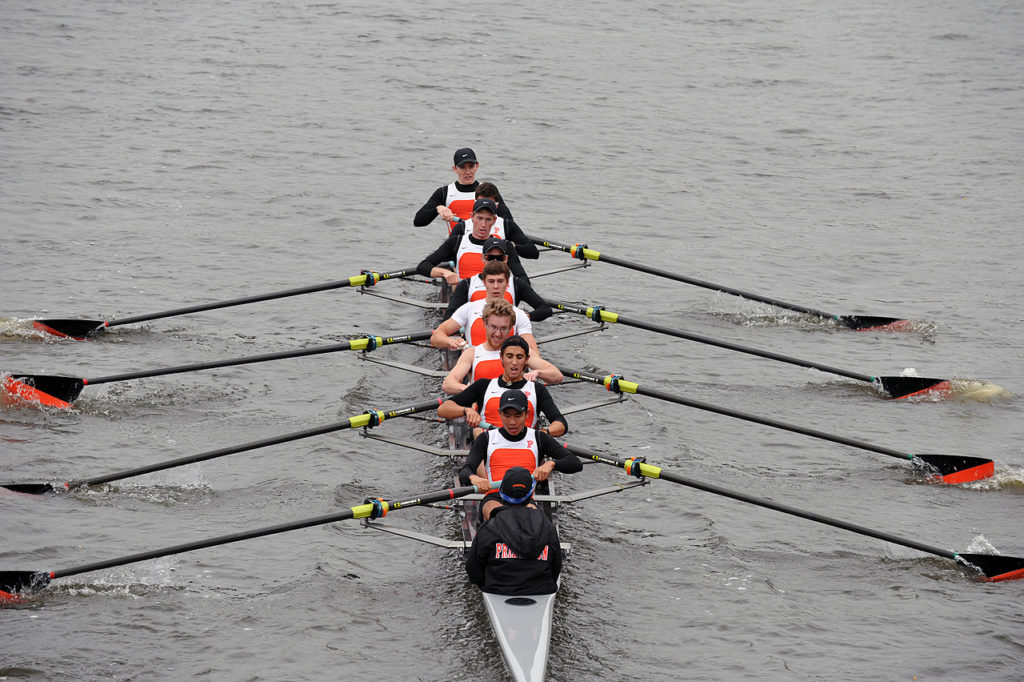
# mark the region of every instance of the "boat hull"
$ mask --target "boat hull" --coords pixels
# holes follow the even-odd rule
[[[492,627],[501,647],[503,657],[512,676],[518,682],[523,681],[536,682],[545,678],[550,642],[555,594],[520,596],[507,596],[484,592],[482,595]]]

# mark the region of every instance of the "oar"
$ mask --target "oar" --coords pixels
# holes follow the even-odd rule
[[[825,319],[833,320],[843,327],[860,331],[909,331],[913,324],[905,318],[852,315],[839,315],[720,285],[621,259],[593,250],[582,244],[569,245],[534,237],[528,237],[533,243],[568,253],[577,259],[605,262],[654,275],[749,299]]]
[[[0,571],[0,601],[7,599],[17,599],[17,593],[32,592],[40,590],[56,579],[196,550],[350,519],[376,519],[384,516],[389,512],[408,507],[425,505],[466,496],[477,492],[476,486],[466,486],[427,493],[404,501],[387,501],[379,499],[369,499],[361,505],[354,506],[346,510],[316,517],[211,538],[58,570],[48,571]]]
[[[662,400],[719,414],[858,448],[925,465],[931,474],[934,469],[943,483],[956,484],[987,478],[994,475],[994,464],[992,460],[975,457],[932,454],[911,454],[853,439],[782,422],[643,387],[636,383],[628,381],[617,375],[599,377],[577,370],[559,367],[563,375],[605,386],[610,391],[648,396]]]
[[[351,428],[371,428],[377,426],[381,421],[436,409],[441,403],[442,399],[436,399],[388,411],[378,411],[374,410],[351,417],[346,420],[250,442],[156,463],[110,474],[56,484],[44,482],[0,483],[0,487],[21,493],[39,495],[51,492],[70,490],[97,485],[204,461],[238,453],[325,434]]]
[[[133,372],[88,379],[54,375],[33,375],[14,372],[3,378],[3,389],[9,394],[21,399],[59,408],[69,408],[85,386],[112,382],[240,365],[349,350],[371,351],[380,346],[428,339],[432,332],[428,331],[392,337],[369,336],[331,345],[201,363]]]
[[[985,554],[958,553],[850,523],[759,498],[674,474],[647,463],[642,458],[616,459],[577,446],[565,445],[568,450],[579,457],[622,468],[634,476],[661,479],[792,515],[925,552],[957,561],[982,573],[986,582],[992,582],[1024,578],[1024,558]]]
[[[416,274],[416,267],[411,267],[388,273],[368,272],[342,280],[218,302],[213,302],[148,314],[139,315],[113,320],[49,319],[33,320],[33,325],[36,329],[56,335],[80,340],[97,334],[110,327],[217,309],[347,287],[370,287],[382,280],[403,277]]]
[[[618,323],[671,336],[813,369],[873,384],[891,398],[900,399],[925,395],[945,398],[952,395],[952,387],[949,379],[897,376],[872,376],[754,348],[744,346],[629,318],[607,310],[600,306],[582,307],[570,304],[549,301],[550,305],[561,310],[579,314],[598,322]]]

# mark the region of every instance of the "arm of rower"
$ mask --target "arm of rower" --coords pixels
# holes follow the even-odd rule
[[[427,225],[437,217],[438,213],[438,207],[445,205],[446,193],[446,187],[442,186],[435,191],[424,205],[418,210],[414,216],[413,223],[414,227],[422,227]]]
[[[564,377],[562,373],[551,363],[545,360],[535,351],[532,350],[527,365],[532,371],[536,372],[535,376],[530,378],[534,380],[539,379],[549,385],[557,384],[561,383]],[[531,340],[527,339],[528,343]]]
[[[488,438],[485,433],[475,439],[463,467],[459,470],[459,477],[461,485],[477,485],[480,492],[485,492],[490,489],[489,481],[477,475],[477,469],[483,462],[486,455]]]
[[[545,384],[536,384],[536,390],[537,410],[547,418],[549,425],[544,431],[552,436],[556,437],[564,435],[568,430],[567,421],[563,414],[559,410]]]
[[[469,279],[462,279],[454,289],[447,308],[442,319],[448,320],[456,310],[468,301]]]
[[[554,470],[568,474],[581,472],[583,467],[582,463],[576,456],[571,453],[560,443],[550,436],[542,432],[538,434],[538,444],[542,455],[549,457],[554,464]]]
[[[445,393],[452,394],[458,394],[467,388],[467,384],[463,382],[471,370],[474,352],[472,347],[468,347],[460,356],[456,364],[442,382],[442,388]]]
[[[444,419],[455,419],[465,416],[467,424],[474,429],[481,422],[481,415],[472,407],[482,400],[480,394],[489,382],[482,380],[471,385],[440,405],[437,411],[438,416]]]
[[[505,222],[506,238],[513,242],[517,253],[521,258],[532,259],[538,259],[540,254],[536,245],[531,242],[522,229],[515,221],[510,218],[506,218]]]
[[[460,323],[453,319],[449,318],[440,324],[433,332],[430,339],[431,346],[440,349],[455,350],[459,350],[466,347],[466,340],[456,335],[461,327]]]
[[[531,323],[545,320],[551,316],[554,312],[550,305],[533,289],[528,280],[517,278],[516,287],[517,296],[521,302],[525,302],[533,309],[529,315]]]

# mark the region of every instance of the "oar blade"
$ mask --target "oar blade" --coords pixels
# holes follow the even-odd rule
[[[969,565],[981,571],[986,582],[995,582],[1020,579],[1024,578],[1024,558],[998,555],[959,553],[957,557]]]
[[[873,331],[898,332],[911,331],[913,326],[912,321],[903,318],[851,315],[840,315],[837,320],[843,327],[858,331]]]
[[[38,590],[46,586],[50,581],[50,575],[45,572],[21,571],[0,571],[0,603],[7,601],[21,601],[20,595],[24,593]]]
[[[82,340],[94,336],[104,331],[107,325],[107,321],[99,320],[57,319],[32,320],[33,328],[56,336]]]
[[[953,391],[951,382],[947,379],[904,376],[890,376],[886,377],[876,377],[874,382],[892,399],[905,399],[915,397],[945,399],[952,397]]]
[[[934,470],[943,483],[952,484],[960,484],[988,478],[994,475],[994,462],[989,459],[975,457],[932,454],[914,455],[913,461],[924,463]]]
[[[4,392],[9,396],[25,401],[62,409],[69,409],[72,402],[79,396],[86,382],[82,379],[53,375],[25,375],[13,374],[4,378],[3,385]]]
[[[47,483],[24,482],[22,483],[1,483],[0,487],[18,493],[33,495],[41,495],[56,491],[58,489],[53,484]]]

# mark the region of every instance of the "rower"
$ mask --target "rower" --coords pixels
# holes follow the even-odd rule
[[[503,297],[515,306],[522,302],[529,304],[533,309],[530,315],[531,322],[543,321],[553,314],[551,306],[534,290],[528,279],[520,277],[513,277],[507,264],[513,245],[507,240],[491,236],[482,244],[483,269],[479,275],[461,280],[452,293],[444,318],[446,321],[464,303],[488,297]],[[495,278],[499,273],[503,275],[505,280],[504,286]]]
[[[523,392],[528,401],[526,426],[535,428],[541,413],[548,419],[549,427],[538,430],[557,437],[567,432],[567,421],[558,409],[545,385],[535,381],[538,371],[526,372],[530,349],[526,341],[517,335],[504,340],[500,348],[501,376],[490,379],[479,379],[440,405],[437,411],[438,416],[445,419],[465,418],[468,426],[474,429],[474,437],[482,431],[481,422],[493,426],[501,424],[499,406],[501,396],[508,390],[517,389]],[[481,410],[475,409],[475,405],[483,406]]]
[[[496,186],[490,182],[481,182],[475,192],[476,199],[487,198],[493,200],[498,209],[495,227],[504,233],[508,239],[514,243],[516,252],[520,258],[533,259],[538,259],[540,255],[538,248],[526,235],[512,217]]]
[[[502,299],[485,299],[480,315],[485,331],[484,343],[476,346],[468,346],[463,338],[445,336],[450,349],[455,350],[461,342],[464,349],[455,365],[443,381],[442,389],[449,394],[459,393],[467,387],[465,380],[468,376],[474,381],[485,378],[493,378],[501,376],[503,372],[500,356],[502,344],[510,335],[521,336],[531,349],[526,365],[537,373],[530,380],[540,379],[549,384],[561,383],[563,377],[559,369],[541,357],[532,334],[516,331],[513,321],[521,311]],[[431,338],[432,345],[439,330],[447,325],[446,329],[451,329],[450,322],[457,327],[460,323],[453,318],[442,323]]]
[[[454,154],[452,170],[456,177],[455,182],[437,189],[423,206],[416,213],[413,220],[414,227],[424,227],[439,216],[448,223],[448,233],[457,226],[460,220],[469,220],[475,198],[475,191],[480,183],[475,178],[479,165],[474,151],[470,148],[459,148]]]
[[[530,595],[551,594],[556,593],[563,557],[556,529],[547,516],[532,500],[536,484],[528,469],[521,467],[512,467],[505,472],[498,492],[504,504],[498,513],[492,513],[491,519],[480,526],[467,555],[466,570],[469,579],[487,593],[503,595]]]
[[[533,478],[540,482],[546,481],[553,470],[565,473],[575,473],[582,470],[582,463],[550,435],[526,426],[528,401],[522,390],[510,389],[502,394],[499,404],[501,428],[484,432],[474,440],[464,466],[459,470],[459,477],[462,485],[476,485],[479,491],[487,493],[482,503],[482,513],[484,521],[488,520],[495,508],[502,506],[503,502],[498,493],[490,488],[490,481],[501,480],[508,469],[521,465],[532,473]]]
[[[491,199],[482,198],[475,201],[469,227],[464,223],[454,228],[448,238],[434,251],[427,256],[417,267],[417,272],[425,277],[436,278],[442,277],[454,288],[461,279],[471,277],[481,272],[483,265],[483,244],[490,235],[505,239],[504,232],[494,229],[497,216],[497,207]],[[527,277],[517,256],[512,252],[507,263],[515,276]],[[440,263],[455,262],[455,271],[440,266]]]

